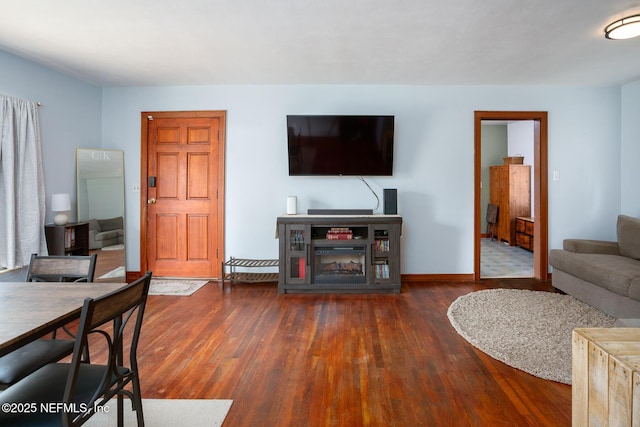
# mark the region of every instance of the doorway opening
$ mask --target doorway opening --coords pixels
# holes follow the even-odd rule
[[[533,277],[540,280],[548,280],[548,228],[547,149],[547,112],[476,111],[474,119],[475,169],[474,216],[475,222],[474,245],[474,280],[481,280],[481,258],[482,250],[481,245],[483,232],[485,228],[483,222],[486,206],[482,196],[483,179],[482,174],[482,121],[503,121],[507,122],[522,121],[532,121],[533,137],[532,157],[533,169],[531,176],[531,217],[523,218],[531,220],[529,225],[533,228],[531,248],[533,255]],[[514,217],[511,224],[514,234],[516,227],[516,218]],[[514,240],[514,236],[506,240]],[[512,246],[515,241],[509,242]]]

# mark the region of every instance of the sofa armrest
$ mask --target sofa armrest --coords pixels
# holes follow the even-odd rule
[[[98,249],[102,248],[102,242],[97,240],[96,235],[101,232],[99,231],[94,229],[90,229],[89,232],[89,250]]]
[[[590,253],[599,254],[620,255],[618,243],[613,241],[577,239],[565,239],[563,242],[563,248],[564,250],[576,253]]]

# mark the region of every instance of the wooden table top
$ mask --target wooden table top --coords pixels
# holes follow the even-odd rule
[[[85,298],[89,297],[94,298],[104,295],[126,285],[126,283],[80,283],[24,282],[0,282],[0,356],[4,355],[29,342],[39,338],[59,327],[79,317]]]

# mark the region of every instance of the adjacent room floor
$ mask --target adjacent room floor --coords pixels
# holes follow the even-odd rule
[[[509,246],[508,244],[487,238],[481,238],[481,278],[509,278],[530,277],[534,277],[533,260],[533,253],[517,246]]]

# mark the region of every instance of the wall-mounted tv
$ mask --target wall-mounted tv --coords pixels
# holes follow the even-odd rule
[[[289,176],[307,175],[306,176],[318,175],[391,176],[393,172],[394,128],[394,116],[352,115],[287,115],[288,138]]]

